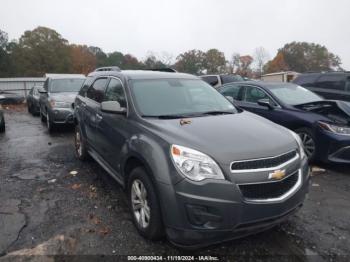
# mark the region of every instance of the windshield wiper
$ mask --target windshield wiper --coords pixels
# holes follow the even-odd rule
[[[175,119],[186,118],[194,116],[193,114],[170,114],[168,115],[142,115],[142,117],[151,118],[168,119]]]
[[[217,111],[212,111],[202,112],[199,114],[204,115],[218,115],[229,114],[233,114],[236,112],[230,111],[225,111],[215,110]]]

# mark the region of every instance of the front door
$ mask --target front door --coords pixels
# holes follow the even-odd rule
[[[129,123],[128,123],[126,114],[119,114],[103,112],[100,109],[98,112],[99,118],[97,122],[96,131],[96,137],[97,151],[110,166],[116,171],[120,174],[120,155],[126,140],[129,134],[128,127]],[[127,103],[124,88],[122,83],[120,79],[112,77],[107,87],[103,101],[117,101],[122,108],[127,108]]]

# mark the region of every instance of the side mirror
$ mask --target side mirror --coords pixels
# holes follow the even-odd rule
[[[121,107],[119,103],[120,102],[114,101],[106,101],[101,103],[101,111],[108,113],[121,114],[126,114],[126,108]]]
[[[42,87],[40,88],[38,88],[38,92],[41,94],[45,94],[48,92]]]
[[[229,96],[225,96],[225,97],[229,102],[234,103],[234,101],[233,97]]]
[[[258,105],[266,107],[271,110],[274,109],[274,106],[271,104],[269,99],[261,99],[257,101]]]

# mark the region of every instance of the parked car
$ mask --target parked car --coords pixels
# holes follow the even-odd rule
[[[262,116],[276,123],[286,127],[298,133],[304,144],[305,151],[311,161],[337,162],[342,163],[350,163],[350,104],[346,102],[340,101],[325,100],[316,94],[300,86],[290,83],[262,82],[248,82],[236,83],[225,85],[219,90],[220,93],[231,98],[237,106]]]
[[[85,80],[85,76],[77,74],[48,74],[45,82],[43,87],[40,91],[39,89],[40,95],[39,101],[41,121],[46,122],[49,132],[52,132],[58,124],[73,124],[73,106],[74,100],[83,83]]]
[[[308,73],[299,75],[293,82],[298,85],[302,86],[318,94],[324,98],[328,99],[339,100],[350,101],[350,72],[328,72],[324,73]]]
[[[126,189],[133,221],[140,234],[149,239],[159,239],[165,234],[175,245],[196,247],[244,236],[270,228],[284,220],[301,206],[308,188],[309,168],[300,138],[294,133],[259,116],[236,108],[208,84],[196,77],[188,74],[145,71],[119,71],[95,72],[89,74],[75,101],[75,118],[76,123],[75,142],[76,154],[79,159],[84,160],[90,155],[95,160]]]
[[[5,131],[5,123],[4,112],[3,112],[1,104],[0,105],[0,133],[6,132]]]
[[[235,75],[223,74],[221,75],[204,75],[200,76],[201,79],[206,82],[212,86],[216,88],[220,87],[222,85],[233,82],[240,82],[245,80],[239,75]]]
[[[27,104],[28,112],[32,114],[33,115],[38,115],[40,112],[40,107],[39,103],[40,95],[39,90],[40,90],[44,87],[42,86],[37,85],[37,86],[32,87],[31,90],[30,90],[26,100],[27,100]]]

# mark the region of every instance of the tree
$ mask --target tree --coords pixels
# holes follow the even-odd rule
[[[117,66],[121,68],[122,68],[123,64],[124,57],[123,53],[116,51],[115,52],[108,54],[107,58],[106,58],[104,66]]]
[[[256,63],[258,71],[259,77],[262,75],[264,66],[269,59],[269,54],[266,49],[262,47],[259,47],[255,49],[254,54],[254,59]]]
[[[204,67],[204,63],[206,55],[203,51],[197,50],[193,49],[195,50],[190,50],[179,55],[176,59],[175,67],[177,71],[182,72],[184,72],[192,74],[202,74],[205,68]]]
[[[123,59],[122,63],[121,68],[126,70],[128,69],[132,70],[139,69],[143,66],[141,64],[137,59],[137,58],[130,54],[126,54],[123,58]]]
[[[289,69],[294,71],[301,72],[316,71],[320,71],[341,70],[341,59],[336,55],[328,51],[327,47],[317,44],[313,43],[301,42],[293,42],[287,44],[278,51],[283,54],[286,63]]]
[[[207,70],[207,73],[210,74],[215,74],[222,73],[225,71],[226,67],[226,61],[224,53],[219,51],[218,49],[211,49],[206,52],[204,61],[204,65]]]
[[[95,69],[97,60],[95,54],[92,53],[89,48],[85,45],[72,45],[71,44],[70,49],[71,71],[74,73],[79,73],[87,75],[87,74]]]
[[[0,76],[7,76],[9,73],[9,69],[10,57],[7,51],[8,39],[8,34],[5,32],[1,30],[0,31]]]
[[[282,52],[278,52],[275,58],[267,63],[266,64],[263,71],[266,73],[271,73],[275,72],[288,71],[289,69],[289,68],[285,60],[284,55]]]
[[[17,76],[43,76],[46,72],[67,73],[70,69],[70,50],[68,45],[68,41],[62,38],[60,34],[53,30],[45,27],[39,27],[31,31],[27,31],[21,36],[17,45],[13,49],[13,57],[17,72]]]
[[[142,66],[146,69],[154,69],[165,68],[166,66],[163,62],[159,60],[153,52],[149,52],[146,58],[143,62],[143,64]]]
[[[101,48],[93,46],[91,46],[90,45],[89,50],[96,58],[96,67],[101,67],[106,66],[107,61],[107,54],[103,52],[103,50]]]

